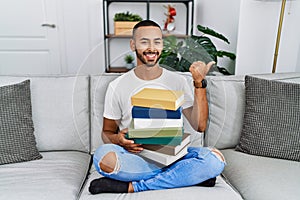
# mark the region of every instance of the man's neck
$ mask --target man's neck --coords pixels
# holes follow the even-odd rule
[[[153,80],[161,76],[163,71],[163,69],[157,65],[153,66],[154,67],[150,67],[143,65],[138,65],[134,70],[135,75],[139,78],[143,80]]]

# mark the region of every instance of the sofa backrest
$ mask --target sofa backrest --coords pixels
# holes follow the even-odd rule
[[[209,106],[209,117],[206,132],[205,130],[204,146],[212,146],[216,147],[220,149],[233,148],[237,145],[239,141],[242,128],[244,115],[245,105],[245,95],[244,76],[212,76],[207,78],[208,80],[207,95]],[[296,73],[283,73],[269,74],[251,75],[256,77],[271,80],[277,80],[287,82],[295,82],[300,83],[300,73]]]
[[[0,76],[0,86],[12,84],[20,82],[29,79],[31,80],[31,91],[32,111],[34,126],[34,133],[36,138],[37,146],[40,151],[69,150],[74,150],[86,152],[89,152],[90,148],[89,101],[89,76]]]
[[[103,109],[105,96],[107,87],[110,82],[121,75],[121,73],[104,73],[100,75],[95,75],[91,76],[91,93],[90,91],[91,97],[91,152],[93,153],[103,142],[101,137],[103,118]],[[192,146],[203,146],[203,134],[196,131],[191,127],[188,121],[184,117],[184,130],[189,133],[192,133]],[[189,85],[191,90],[193,91],[192,77],[191,77],[190,73],[182,73],[178,72],[186,78],[190,84]]]
[[[109,83],[120,75],[120,73],[104,73],[101,75],[95,75],[91,76],[90,94],[91,104],[91,152],[94,153],[97,148],[103,143],[101,136],[102,131],[103,117],[104,105],[106,90],[108,86]]]

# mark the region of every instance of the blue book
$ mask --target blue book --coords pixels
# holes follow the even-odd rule
[[[133,106],[132,111],[132,117],[135,118],[151,118],[164,119],[168,118],[169,119],[180,119],[182,114],[182,107],[180,107],[176,110],[175,111],[171,110],[160,109],[156,108],[151,108],[145,107]]]

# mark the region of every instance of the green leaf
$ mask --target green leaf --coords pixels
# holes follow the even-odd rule
[[[231,60],[235,60],[236,59],[236,55],[230,52],[224,51],[217,51],[217,54],[215,54],[219,57],[225,57],[223,56],[230,58]]]
[[[198,45],[194,45],[193,48],[198,49],[199,52],[200,50],[202,54],[205,55],[204,52],[205,54],[204,50],[205,50],[207,55],[208,53],[212,59],[216,62],[217,62],[217,58],[216,54],[217,50],[215,46],[210,39],[210,38],[203,36],[193,36],[192,35],[191,40]],[[211,59],[209,60],[210,59],[205,59],[206,64],[209,61],[207,60],[211,61]],[[207,58],[209,58],[210,57],[206,55]],[[190,44],[192,44],[191,41]]]
[[[189,71],[189,70],[191,63],[191,62],[184,58],[182,58],[178,63],[177,69],[179,70],[177,71],[185,72]]]
[[[142,21],[142,19],[139,15],[130,13],[129,11],[125,12],[117,13],[114,15],[114,21]]]
[[[164,41],[164,45],[163,52],[168,53],[172,53],[177,54],[178,45],[177,42],[177,38],[174,36],[170,36],[165,38],[164,37],[163,43]]]
[[[160,66],[161,66],[167,69],[171,69],[175,70],[173,69],[177,70],[177,65],[179,58],[178,60],[177,54],[170,54],[164,57],[161,57],[159,64],[160,62]]]
[[[229,40],[223,35],[207,27],[204,27],[200,25],[197,25],[197,29],[201,32],[204,32],[202,33],[207,34],[220,39],[229,44],[230,44]]]
[[[233,60],[236,58],[235,54],[230,52],[222,51],[218,51],[216,47],[210,38],[205,36],[199,36],[193,35],[187,38],[183,42],[181,39],[178,43],[176,36],[171,36],[164,38],[164,48],[161,55],[160,64],[163,67],[172,70],[180,71],[184,72],[189,71],[190,64],[194,62],[201,60],[207,63],[213,60],[217,63],[217,57],[227,57]],[[217,37],[223,40],[229,44],[228,40],[222,35],[208,28],[205,28],[199,24],[198,29],[203,30],[203,33]],[[218,68],[216,64],[211,68],[213,72],[214,71],[218,71],[226,75],[230,74],[222,68]]]

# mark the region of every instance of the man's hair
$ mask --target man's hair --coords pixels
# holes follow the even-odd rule
[[[161,27],[155,22],[151,20],[145,20],[138,22],[133,28],[133,38],[134,38],[136,30],[140,27],[144,27],[151,26],[158,27],[161,31]]]

